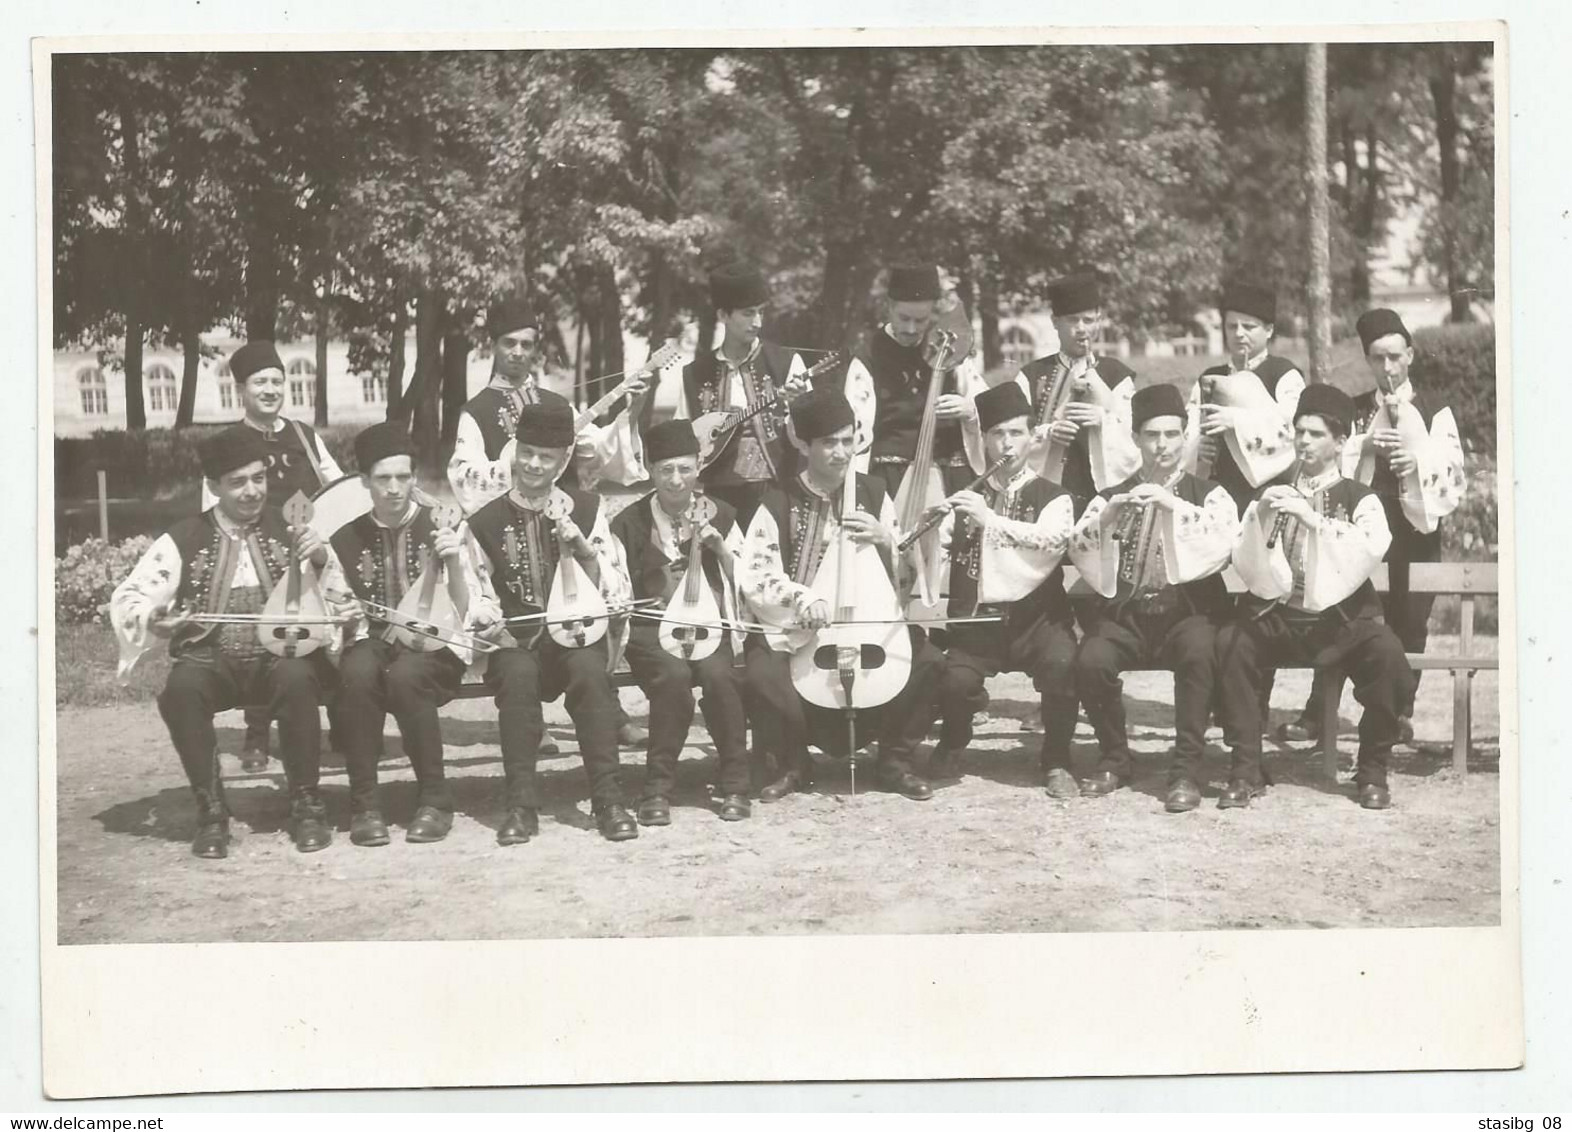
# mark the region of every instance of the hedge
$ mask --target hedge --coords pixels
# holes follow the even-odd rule
[[[1414,331],[1415,359],[1410,372],[1411,380],[1430,404],[1452,407],[1467,452],[1494,460],[1496,453],[1495,335],[1492,324],[1451,324]]]
[[[108,603],[115,587],[127,576],[154,540],[146,534],[115,543],[107,543],[94,537],[72,547],[55,562],[55,600],[57,620],[63,624],[84,624],[103,621],[98,609]]]
[[[97,495],[96,474],[100,467],[107,472],[110,496],[146,498],[174,493],[193,484],[200,476],[199,446],[205,439],[229,425],[192,426],[178,431],[163,428],[123,431],[100,430],[88,437],[55,437],[55,495],[60,498],[91,498]],[[354,470],[352,438],[363,426],[331,426],[318,432],[330,453],[345,472]]]

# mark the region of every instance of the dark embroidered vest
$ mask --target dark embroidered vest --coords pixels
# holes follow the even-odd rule
[[[1186,598],[1191,612],[1215,616],[1224,616],[1230,610],[1230,601],[1222,570],[1203,578],[1180,584],[1176,587]],[[1198,508],[1204,509],[1206,498],[1216,485],[1211,482],[1185,472],[1172,490],[1176,497]],[[1106,500],[1115,495],[1129,492],[1144,482],[1139,474],[1098,494]],[[1122,604],[1129,587],[1121,578],[1118,595],[1113,600],[1099,599],[1102,612],[1109,615]],[[1121,548],[1121,575],[1126,557],[1134,554],[1134,545]]]
[[[497,460],[506,444],[515,437],[518,420],[518,414],[509,392],[488,385],[467,402],[464,407],[480,429],[488,460]],[[525,404],[556,402],[568,404],[567,400],[554,392],[532,385],[520,391]]]
[[[1325,491],[1318,494],[1314,505],[1321,514],[1332,520],[1351,522],[1360,502],[1375,492],[1353,479],[1341,478]],[[1382,608],[1371,581],[1367,578],[1351,595],[1329,610],[1323,611],[1324,615],[1336,614],[1344,620],[1381,617]],[[1286,550],[1292,563],[1300,551],[1298,542],[1307,536],[1300,524],[1290,523]],[[1302,575],[1296,574],[1292,598],[1295,603],[1302,602]]]
[[[527,509],[514,502],[509,493],[484,504],[469,520],[469,529],[490,564],[493,585],[506,618],[542,611],[547,603],[561,550],[553,523],[543,513]],[[588,538],[600,506],[599,496],[564,487],[573,504],[572,519]],[[537,631],[527,625],[515,635],[530,636]]]
[[[1088,432],[1081,430],[1067,449],[1062,480],[1062,485],[1075,497],[1077,517],[1097,491],[1091,469]],[[1021,370],[1029,385],[1032,410],[1031,422],[1034,427],[1043,423],[1047,406],[1047,397],[1058,370],[1059,354],[1030,361]],[[1136,372],[1116,358],[1097,357],[1094,370],[1111,392],[1127,378],[1134,380]],[[1110,422],[1102,427],[1117,427],[1116,423]]]
[[[872,345],[861,357],[873,380],[877,399],[871,454],[873,463],[910,463],[915,452],[931,371],[923,357],[920,346],[908,347],[898,344],[881,328],[873,337]],[[934,442],[934,462],[942,466],[966,464],[961,426],[957,421],[937,421]],[[956,371],[952,369],[945,376],[939,393],[956,393]]]
[[[765,454],[779,481],[797,474],[798,454],[787,438],[784,402],[779,409],[771,409],[739,428],[700,477],[703,484],[735,485],[750,482],[737,472],[738,453],[744,436],[757,438],[762,432]],[[705,413],[730,408],[730,372],[716,358],[713,351],[701,351],[681,372],[685,397],[691,415],[695,418]],[[753,378],[753,394],[756,399],[776,400],[789,375],[793,352],[761,338],[759,352],[748,366]]]
[[[1234,499],[1241,515],[1258,490],[1252,486],[1238,466],[1223,437],[1218,437],[1212,469],[1212,481],[1226,490]],[[1253,371],[1268,393],[1275,397],[1279,381],[1286,373],[1298,369],[1297,365],[1286,358],[1268,354]],[[1231,366],[1225,363],[1205,369],[1202,376],[1220,376],[1232,372]],[[1289,472],[1285,470],[1284,474],[1269,483],[1287,483]]]
[[[760,505],[768,510],[775,522],[780,539],[781,557],[787,576],[804,585],[811,585],[821,559],[823,546],[821,536],[826,519],[835,517],[839,510],[839,492],[833,502],[822,499],[806,487],[798,476],[782,486],[771,487],[763,495]],[[876,518],[880,515],[886,495],[882,484],[858,474],[855,490],[857,509]],[[888,573],[892,567],[888,555],[881,547],[880,556]]]
[[[419,579],[433,545],[435,526],[428,508],[420,507],[411,521],[398,528],[387,528],[378,524],[369,513],[340,528],[331,540],[350,587],[357,597],[395,608]],[[371,618],[373,626],[381,625],[381,619]]]
[[[652,493],[624,508],[611,522],[611,532],[623,542],[635,599],[656,598],[663,604],[670,601],[685,574],[690,543],[684,540],[679,547],[679,558],[674,561],[668,558],[656,544],[653,510],[659,503]],[[701,552],[700,559],[705,577],[718,603],[724,590],[723,572],[714,554],[706,549]],[[736,510],[724,501],[710,497],[718,510],[711,524],[725,538],[736,524]]]
[[[978,612],[979,573],[981,562],[981,530],[957,514],[955,535],[952,540],[949,588],[949,609],[957,616],[966,616]],[[1003,612],[1008,633],[1014,634],[1044,617],[1054,621],[1069,621],[1072,614],[1063,583],[1063,569],[1061,564],[1032,593],[1014,602],[983,604],[981,610]],[[1012,490],[1002,492],[989,483],[981,491],[991,511],[1007,519],[1033,523],[1053,500],[1067,493],[1065,489],[1031,475]]]
[[[194,612],[217,613],[259,613],[276,584],[287,572],[290,540],[285,519],[277,509],[266,506],[245,539],[231,539],[218,527],[215,507],[199,516],[183,519],[167,532],[180,553],[182,572],[176,596],[177,606]],[[200,631],[170,639],[170,655],[177,655],[199,645],[217,645],[228,655],[247,657],[263,653],[254,625],[203,626]],[[240,555],[250,555],[260,586],[243,591],[230,589]]]
[[[1371,487],[1380,499],[1394,539],[1385,560],[1389,562],[1439,561],[1441,557],[1441,527],[1427,534],[1415,529],[1404,514],[1400,501],[1400,482],[1390,467],[1384,451],[1377,449]],[[1354,433],[1366,432],[1379,404],[1374,390],[1355,398],[1357,415],[1354,427]],[[1439,409],[1429,405],[1416,387],[1412,403],[1429,430]]]

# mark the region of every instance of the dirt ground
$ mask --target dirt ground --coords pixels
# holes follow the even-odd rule
[[[755,808],[750,822],[722,823],[706,808],[714,751],[697,723],[683,762],[673,824],[615,846],[594,834],[572,734],[560,702],[547,709],[564,753],[541,763],[546,803],[540,837],[522,847],[498,848],[502,771],[490,701],[467,701],[444,708],[444,735],[460,809],[451,837],[436,844],[359,848],[342,832],[325,852],[297,854],[285,834],[282,772],[241,775],[236,758],[242,725],[238,712],[218,718],[236,839],[225,862],[192,858],[193,802],[153,703],[60,709],[58,755],[59,939],[64,943],[530,938],[544,937],[1444,926],[1495,924],[1500,910],[1497,680],[1489,671],[1475,679],[1475,747],[1466,781],[1450,769],[1451,691],[1445,674],[1427,674],[1416,719],[1418,747],[1394,754],[1393,810],[1369,813],[1321,777],[1318,752],[1267,749],[1275,786],[1246,811],[1218,811],[1214,801],[1228,769],[1217,731],[1210,737],[1202,808],[1176,817],[1161,810],[1171,729],[1171,678],[1137,673],[1126,683],[1138,781],[1107,799],[1053,800],[1037,783],[1036,702],[1025,677],[993,680],[991,716],[965,760],[964,775],[923,804],[872,790],[872,763],[861,763],[853,799],[845,761],[822,768],[815,791]],[[391,719],[383,772],[385,812],[401,825],[414,808],[412,778]],[[1309,674],[1281,673],[1274,696],[1274,724],[1303,702]],[[329,756],[323,782],[341,831],[347,828],[346,780],[341,763]],[[1352,763],[1357,705],[1344,693],[1343,779]],[[1076,738],[1076,771],[1090,773],[1097,748],[1083,719]],[[642,752],[624,752],[624,785],[634,798],[642,777]],[[635,719],[645,712],[643,697],[623,692]]]

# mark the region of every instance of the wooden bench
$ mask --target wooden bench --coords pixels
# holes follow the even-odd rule
[[[1411,593],[1461,597],[1460,650],[1456,657],[1409,653],[1408,660],[1416,671],[1433,670],[1451,671],[1453,680],[1453,766],[1461,774],[1466,774],[1472,721],[1471,698],[1473,675],[1480,670],[1498,670],[1498,657],[1473,654],[1475,602],[1479,596],[1498,596],[1498,564],[1493,562],[1411,563],[1409,589]],[[1340,672],[1329,673],[1332,693],[1324,699],[1321,735],[1335,737],[1339,730],[1339,708],[1344,678]],[[1065,566],[1065,586],[1072,599],[1096,596],[1072,566]],[[1329,779],[1336,780],[1338,754],[1335,739],[1321,742],[1325,771]],[[454,699],[488,698],[491,693],[481,682],[465,682]],[[1387,567],[1383,563],[1371,577],[1377,591],[1384,594],[1389,588]],[[613,674],[613,681],[619,688],[635,685],[624,661]],[[1231,566],[1223,573],[1231,594],[1245,592],[1245,587]]]

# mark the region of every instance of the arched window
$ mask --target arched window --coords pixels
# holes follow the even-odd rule
[[[144,370],[149,410],[155,412],[173,412],[177,407],[178,398],[175,375],[170,367],[161,363],[156,363]]]
[[[225,360],[219,362],[215,368],[220,404],[222,410],[231,411],[236,407],[236,389],[229,362]]]
[[[1028,330],[1018,325],[1012,325],[1005,328],[1001,335],[1001,350],[1005,364],[1018,368],[1036,357],[1036,341]]]
[[[106,382],[102,370],[97,367],[89,366],[79,370],[76,374],[83,415],[107,415],[108,411]]]
[[[308,408],[314,406],[316,385],[316,367],[312,360],[305,358],[294,358],[288,362],[287,368],[290,404],[292,408]]]

